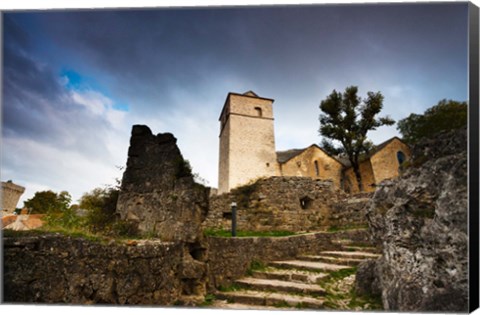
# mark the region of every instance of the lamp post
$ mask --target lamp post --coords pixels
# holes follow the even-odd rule
[[[236,220],[237,204],[236,202],[232,202],[231,204],[232,218],[232,237],[235,237],[236,235]]]

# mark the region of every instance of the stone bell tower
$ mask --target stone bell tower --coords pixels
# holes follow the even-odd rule
[[[218,189],[219,194],[227,192],[234,188],[248,183],[256,178],[274,176],[278,173],[274,139],[273,110],[272,105],[275,100],[261,97],[251,91],[241,94],[230,92],[227,97],[220,116],[219,180]]]

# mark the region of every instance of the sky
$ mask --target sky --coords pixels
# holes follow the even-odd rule
[[[468,89],[467,3],[401,3],[397,4],[340,4],[134,9],[22,11],[3,12],[3,37],[1,178],[27,187],[17,207],[41,190],[68,191],[75,203],[86,192],[115,183],[122,175],[126,163],[131,129],[134,124],[148,125],[154,134],[172,132],[184,157],[190,161],[194,171],[211,186],[216,187],[218,175],[219,116],[228,92],[244,93],[250,89],[260,96],[273,99],[276,150],[303,148],[322,141],[319,135],[319,105],[333,90],[342,91],[351,84],[359,87],[359,96],[366,97],[368,91],[381,92],[385,98],[381,116],[388,115],[397,121],[413,113],[420,113],[444,99],[466,101]],[[399,134],[395,126],[380,128],[367,134],[376,145]]]

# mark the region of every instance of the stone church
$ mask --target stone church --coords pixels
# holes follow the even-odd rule
[[[251,90],[243,94],[229,92],[220,115],[219,173],[218,194],[227,193],[232,189],[249,183],[261,177],[284,176],[297,176],[332,181],[335,187],[355,194],[358,190],[353,169],[347,159],[331,156],[314,143],[307,148],[282,151],[275,151],[273,105],[274,99],[260,97]],[[410,155],[409,147],[398,137],[394,137],[378,145],[367,155],[362,158],[360,166],[365,191],[375,191],[375,185],[383,180],[395,177],[399,175],[400,166]]]

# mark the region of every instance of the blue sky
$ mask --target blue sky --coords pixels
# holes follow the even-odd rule
[[[113,182],[123,174],[117,166],[125,166],[132,124],[147,124],[154,133],[173,132],[184,157],[190,161],[194,170],[212,186],[217,186],[219,115],[228,92],[254,91],[261,96],[274,99],[275,133],[277,150],[305,147],[321,141],[318,131],[319,103],[334,89],[342,91],[348,86],[357,85],[362,98],[370,91],[379,91],[385,96],[383,114],[399,120],[413,112],[420,113],[443,99],[467,100],[468,83],[467,26],[467,3],[407,4],[324,5],[158,9],[7,12],[3,16],[3,57],[2,181],[10,179],[27,188],[21,200],[26,200],[39,190],[69,191],[75,202],[83,193]],[[381,128],[368,134],[375,144],[399,134],[394,126]]]

